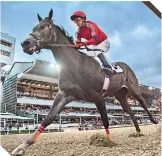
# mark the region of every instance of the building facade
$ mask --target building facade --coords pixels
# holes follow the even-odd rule
[[[5,33],[0,32],[0,46],[1,44],[0,49],[0,59],[1,67],[2,67],[6,65],[12,65],[13,63],[14,54],[15,48],[16,38],[13,37]]]

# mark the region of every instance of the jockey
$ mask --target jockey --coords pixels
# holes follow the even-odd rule
[[[76,11],[76,13],[75,11],[71,17],[71,19],[78,27],[78,32],[76,33],[76,37],[77,39],[75,47],[79,48],[84,45],[83,44],[77,42],[81,42],[81,38],[83,38],[87,40],[87,41],[83,43],[88,46],[91,45],[93,45],[93,49],[100,49],[106,52],[110,49],[110,44],[108,40],[107,36],[98,26],[98,25],[91,21],[87,21],[86,18],[86,14],[84,12],[80,11]],[[112,75],[113,73],[114,75],[114,71],[112,71],[111,67],[108,62],[104,55],[104,53],[100,51],[96,51],[95,54],[101,61],[105,69],[106,67]]]

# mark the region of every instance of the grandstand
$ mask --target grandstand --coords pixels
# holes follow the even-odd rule
[[[37,125],[42,121],[49,111],[52,105],[58,90],[58,74],[56,66],[48,62],[37,60],[33,62],[15,62],[9,72],[7,80],[5,80],[3,94],[2,105],[1,112],[8,112],[17,115],[31,118],[36,119]],[[53,123],[82,123],[86,121],[95,122],[100,122],[100,116],[96,108],[95,104],[91,103],[80,102],[76,101],[77,102],[72,102],[66,105],[65,109],[61,113],[56,119]],[[159,116],[159,112],[161,107],[160,98],[160,89],[147,86],[143,85],[140,85],[143,96],[145,97],[149,104],[149,109],[154,116],[158,118]],[[111,120],[116,120],[121,121],[125,118],[128,118],[128,114],[124,113],[122,108],[117,100],[113,97],[109,97],[105,99],[107,111],[108,115]],[[129,96],[128,102],[135,114],[138,119],[140,117],[144,119],[148,117],[147,116],[143,109],[136,100]]]
[[[33,125],[35,124],[35,119],[31,118],[24,117],[20,116],[17,116],[11,113],[0,113],[1,118],[0,122],[1,120],[1,126],[0,128],[4,127],[8,124],[6,123],[9,123],[13,126],[11,127],[15,127],[19,124],[22,124],[22,128],[24,125],[29,125],[29,123]]]

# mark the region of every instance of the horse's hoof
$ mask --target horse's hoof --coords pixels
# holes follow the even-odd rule
[[[157,124],[158,124],[158,121],[155,121],[152,123]]]
[[[21,148],[17,148],[10,154],[13,156],[22,156],[25,152],[25,150]]]
[[[143,134],[142,134],[139,132],[131,134],[130,133],[129,137],[140,137],[145,135]]]

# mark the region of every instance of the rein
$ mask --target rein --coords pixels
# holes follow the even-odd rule
[[[47,19],[47,22],[51,25],[49,26],[50,28],[51,34],[48,40],[46,41],[41,41],[40,39],[37,41],[38,45],[40,48],[44,45],[46,44],[51,47],[70,47],[70,45],[62,44],[48,44],[48,43],[52,38],[54,36],[55,43],[57,39],[56,36],[54,29],[54,27],[51,22],[50,20],[50,23]],[[105,52],[101,49],[91,49],[86,46],[83,42],[76,42],[78,43],[82,43],[85,48],[76,48],[78,49],[82,49],[80,50],[86,49],[88,51],[96,51]]]
[[[78,49],[82,49],[80,50],[86,49],[88,51],[98,51],[105,52],[101,49],[91,49],[86,46],[83,42],[78,42],[83,44],[85,48],[76,48]],[[48,46],[53,47],[70,47],[70,45],[62,44],[48,44]]]

